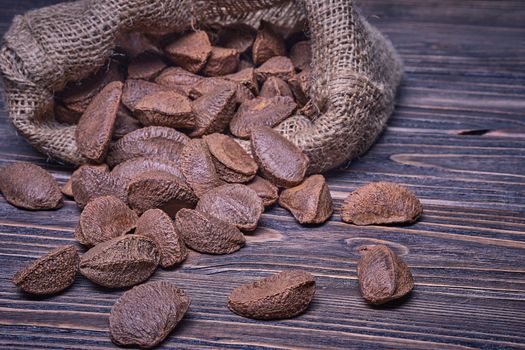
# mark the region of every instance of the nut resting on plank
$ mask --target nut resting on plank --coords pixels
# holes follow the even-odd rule
[[[357,268],[357,272],[361,293],[364,299],[369,303],[375,305],[383,304],[393,300],[401,298],[409,293],[414,287],[413,277],[409,268],[391,249],[384,245],[378,245],[367,248],[358,263]]]
[[[228,307],[234,312],[240,315],[248,318],[268,320],[273,319],[282,319],[294,317],[304,312],[314,297],[315,291],[315,278],[307,272],[300,270],[287,270],[279,273],[251,283],[242,285],[234,289],[230,294],[228,298]]]

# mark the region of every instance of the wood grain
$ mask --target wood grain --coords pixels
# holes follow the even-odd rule
[[[234,255],[211,256],[192,253],[185,264],[178,269],[157,271],[153,278],[173,280],[192,296],[193,301],[186,319],[160,348],[167,349],[498,349],[525,348],[525,113],[525,2],[518,0],[483,1],[433,0],[361,0],[362,12],[394,42],[404,60],[406,72],[399,94],[397,108],[379,141],[364,157],[326,175],[337,210],[330,222],[322,226],[302,227],[283,209],[274,207],[264,215],[259,229],[248,237],[248,245]],[[58,245],[74,242],[73,234],[80,212],[70,200],[56,212],[29,212],[13,208],[0,198],[0,349],[113,349],[107,331],[110,308],[123,291],[104,291],[79,276],[70,289],[55,297],[36,298],[21,294],[9,281],[16,270]],[[231,313],[226,306],[227,295],[235,286],[286,268],[302,267],[316,275],[318,288],[314,301],[307,313],[294,319],[275,322],[262,322],[245,319]],[[396,182],[411,188],[423,202],[425,213],[419,222],[411,226],[359,227],[340,222],[338,207],[350,191],[366,183],[379,180]],[[386,244],[399,253],[413,270],[416,286],[410,297],[393,306],[379,308],[367,306],[359,295],[355,269],[360,246],[379,243]],[[0,165],[22,160],[44,166],[63,184],[71,169],[48,161],[17,135],[3,111],[0,115]],[[0,33],[6,31],[13,16],[32,8],[58,2],[45,0],[2,0],[0,4]]]

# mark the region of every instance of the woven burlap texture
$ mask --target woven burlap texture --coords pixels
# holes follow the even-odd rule
[[[15,17],[11,27],[5,35],[0,54],[0,68],[3,78],[7,110],[14,126],[35,148],[53,158],[79,165],[85,161],[79,153],[75,141],[75,127],[57,123],[53,117],[54,92],[61,90],[68,81],[80,80],[102,66],[112,52],[116,38],[123,32],[132,31],[163,33],[187,30],[196,24],[206,23],[243,21],[255,25],[262,19],[285,25],[291,25],[306,18],[313,51],[311,99],[319,111],[317,117],[310,119],[297,115],[285,121],[276,128],[305,152],[311,160],[309,173],[324,172],[360,155],[371,146],[384,127],[393,109],[396,90],[402,76],[402,64],[392,45],[358,13],[351,0],[200,0],[87,0],[56,5],[28,12],[24,15]]]

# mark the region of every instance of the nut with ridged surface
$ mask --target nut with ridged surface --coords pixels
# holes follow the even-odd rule
[[[310,273],[300,270],[287,270],[254,282],[237,287],[230,294],[228,300],[228,307],[235,313],[248,318],[268,320],[273,319],[284,319],[296,316],[304,312],[314,297],[315,291],[315,279]]]

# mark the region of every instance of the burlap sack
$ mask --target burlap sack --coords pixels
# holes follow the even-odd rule
[[[49,156],[71,163],[78,164],[84,161],[77,149],[74,135],[76,127],[59,124],[53,118],[53,93],[62,89],[68,81],[80,80],[101,66],[111,54],[116,37],[124,31],[166,32],[187,30],[196,23],[206,23],[242,21],[255,25],[262,19],[289,25],[306,17],[313,46],[313,76],[311,98],[320,112],[317,118],[311,120],[295,115],[276,128],[301,148],[311,159],[310,172],[321,172],[337,166],[361,154],[371,146],[383,128],[393,109],[395,93],[402,74],[402,64],[391,44],[357,12],[351,0],[96,0],[82,0],[43,8],[16,17],[5,36],[0,55],[0,69],[3,75],[7,110],[16,129],[36,148]]]

